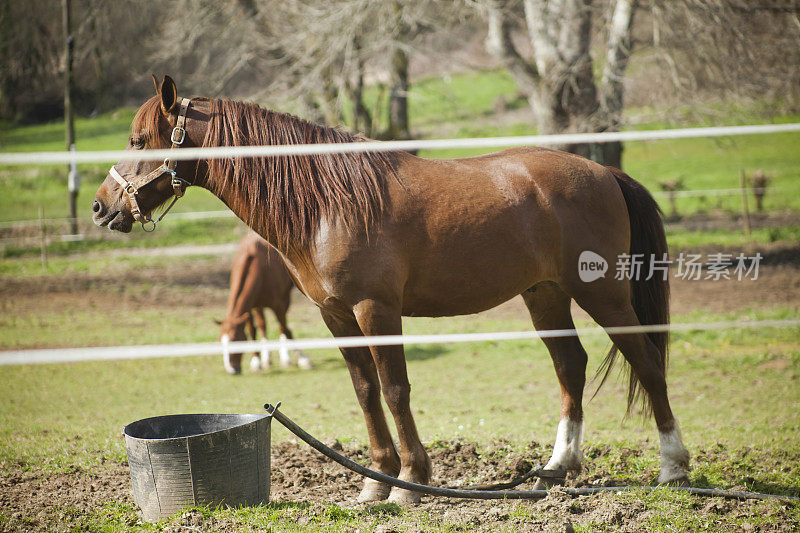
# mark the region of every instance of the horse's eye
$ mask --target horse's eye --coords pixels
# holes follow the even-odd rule
[[[141,148],[144,146],[144,140],[140,138],[136,137],[132,137],[130,140],[130,144],[134,147]]]

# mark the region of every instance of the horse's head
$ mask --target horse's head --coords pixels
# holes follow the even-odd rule
[[[186,187],[195,184],[198,175],[198,161],[171,161],[167,159],[162,163],[150,161],[125,160],[111,167],[108,175],[96,193],[92,208],[94,222],[99,226],[108,225],[110,229],[125,232],[131,232],[133,222],[152,223],[150,230],[154,229],[156,223],[150,219],[152,211],[174,195],[176,199],[183,195]],[[151,149],[175,148],[202,145],[208,122],[208,115],[194,110],[189,114],[191,102],[187,99],[178,98],[175,82],[167,75],[161,83],[153,76],[157,94],[140,107],[131,125],[131,133],[126,150],[133,151]]]
[[[250,311],[238,316],[228,316],[223,321],[215,320],[215,321],[220,327],[219,339],[232,342],[235,341],[242,341],[247,340],[245,332],[245,326],[251,317]]]

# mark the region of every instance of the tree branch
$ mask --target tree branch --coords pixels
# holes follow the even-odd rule
[[[486,43],[486,50],[506,67],[522,90],[527,94],[535,92],[541,79],[540,74],[536,67],[522,58],[513,43],[510,36],[510,27],[502,6],[497,0],[491,0],[484,5],[486,10],[488,29]]]

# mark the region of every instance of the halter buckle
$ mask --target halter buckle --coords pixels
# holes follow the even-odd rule
[[[155,220],[149,219],[148,220],[142,221],[141,224],[143,231],[147,232],[151,232],[155,231],[157,225]],[[148,229],[147,223],[151,224],[150,229]]]
[[[183,144],[186,135],[186,131],[183,127],[177,126],[172,130],[171,138],[170,139],[173,144],[179,145]],[[176,136],[178,137],[176,140]]]

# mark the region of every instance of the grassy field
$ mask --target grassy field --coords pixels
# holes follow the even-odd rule
[[[321,440],[338,439],[349,448],[363,446],[367,439],[346,369],[336,350],[313,351],[314,371],[292,369],[230,377],[223,373],[217,357],[0,367],[0,463],[40,475],[100,475],[111,464],[124,464],[126,457],[119,428],[139,418],[174,413],[199,412],[260,412],[264,402],[282,401],[284,412]],[[704,487],[737,487],[800,496],[800,449],[798,437],[800,422],[800,347],[797,342],[800,328],[779,329],[683,333],[673,335],[670,376],[671,399],[693,457],[692,484]],[[546,456],[557,424],[559,391],[548,355],[540,342],[515,342],[408,346],[407,356],[417,422],[424,442],[434,452],[466,440],[495,455]],[[213,330],[211,319],[222,315],[221,305],[193,309],[155,304],[133,316],[123,303],[120,315],[110,315],[103,309],[59,309],[5,315],[0,333],[0,346],[74,346],[110,344],[207,341]],[[263,509],[224,510],[200,509],[194,512],[200,525],[227,523],[230,529],[273,528],[280,530],[365,530],[364,521],[374,526],[400,520],[401,529],[464,530],[461,520],[444,518],[427,508],[416,510],[390,507],[343,508],[334,500],[275,504]],[[585,449],[588,471],[637,483],[652,480],[658,469],[656,434],[651,421],[624,417],[624,386],[614,380],[586,405],[587,429]],[[659,511],[645,522],[647,529],[671,531],[678,519],[687,529],[714,530],[720,524],[683,516],[705,503],[689,496],[666,494],[617,496],[612,505],[626,507],[633,501]],[[407,333],[464,332],[529,329],[525,315],[507,310],[486,315],[441,319],[406,319],[404,328]],[[138,523],[131,503],[110,502],[78,512],[76,520],[92,531],[155,530],[185,523],[185,514],[154,527]],[[777,308],[722,314],[700,312],[674,317],[675,322],[797,317],[795,310]],[[298,299],[291,317],[297,337],[328,336],[313,307]],[[548,516],[544,511],[519,503],[510,505],[508,515],[525,522]],[[603,337],[584,337],[593,372],[609,342]],[[757,523],[771,529],[778,518],[759,508]],[[273,429],[273,443],[292,437],[279,425]],[[720,522],[732,526],[757,519],[749,515]],[[584,523],[586,532],[602,526],[602,521]],[[800,521],[800,509],[788,507],[786,511]],[[0,525],[18,523],[0,513]],[[580,505],[596,505],[601,497]],[[148,294],[147,286],[136,289]]]
[[[208,357],[8,367],[0,367],[3,386],[0,402],[6,407],[0,415],[0,460],[19,460],[61,468],[74,464],[91,465],[101,452],[123,460],[124,450],[115,430],[122,424],[147,416],[197,411],[258,412],[265,401],[283,401],[285,408],[316,436],[364,442],[363,420],[357,407],[344,363],[336,350],[314,351],[315,371],[279,370],[266,375],[248,374],[234,379],[222,373],[217,357]],[[670,376],[672,396],[685,433],[696,447],[722,442],[735,447],[764,444],[789,450],[796,449],[800,409],[798,328],[682,333],[674,335]],[[513,341],[469,344],[411,346],[406,350],[421,433],[426,442],[463,436],[484,444],[501,437],[522,444],[532,439],[549,443],[557,420],[559,391],[545,347],[538,342]],[[90,309],[65,312],[57,310],[6,319],[0,346],[18,345],[19,339],[36,339],[36,346],[90,346],[110,343],[208,342],[212,318],[221,316],[223,309],[210,307],[180,314],[170,313],[156,307],[120,322]],[[623,420],[624,398],[620,383],[607,387],[586,408],[592,440],[633,442],[653,436],[653,428],[635,418]],[[443,319],[405,319],[406,333],[445,333],[530,329],[528,320],[522,316],[501,318],[463,317]],[[675,322],[797,317],[791,310],[779,309],[720,315],[701,313],[675,317]],[[295,334],[300,337],[329,336],[313,310],[305,307],[296,314]],[[608,342],[606,337],[584,338],[595,369]],[[747,424],[747,431],[731,431],[731,419]],[[275,434],[278,441],[290,436],[280,428]],[[69,441],[74,434],[82,434],[79,444]],[[447,375],[447,387],[442,386],[441,377]],[[185,328],[187,321],[201,327]],[[147,316],[161,317],[151,324]]]
[[[282,498],[264,507],[237,510],[197,508],[156,525],[142,524],[123,488],[107,489],[127,478],[121,426],[143,417],[186,412],[260,412],[264,402],[283,401],[284,412],[319,439],[339,439],[349,453],[363,459],[367,438],[346,368],[335,349],[311,352],[316,369],[308,373],[295,368],[229,377],[216,356],[0,368],[0,530],[149,531],[211,530],[372,531],[564,530],[566,519],[579,531],[656,530],[775,530],[800,528],[800,506],[777,503],[733,503],[664,492],[623,494],[571,500],[555,494],[541,502],[501,502],[483,505],[437,500],[409,510],[390,505],[353,506],[354,489],[340,481],[335,469],[320,466],[319,484],[334,484],[331,495],[286,496],[303,461],[273,456],[284,479]],[[212,320],[224,314],[228,264],[210,257],[149,257],[119,254],[119,249],[236,242],[246,229],[233,217],[196,222],[167,218],[157,234],[89,232],[82,242],[51,241],[47,268],[42,267],[37,243],[0,245],[0,349],[212,341],[217,335]],[[692,485],[800,495],[800,328],[679,333],[672,336],[669,380],[672,403],[693,458]],[[488,462],[500,466],[520,457],[545,462],[550,453],[558,418],[559,390],[547,351],[540,342],[512,342],[408,346],[406,350],[416,419],[424,444],[441,463],[465,445],[479,452],[464,459],[459,480],[452,480],[453,470],[439,465],[437,483],[466,482]],[[757,216],[749,243],[741,231],[739,196],[681,199],[677,207],[685,219],[666,228],[671,249],[745,249],[753,243],[791,252],[800,238],[800,133],[712,140],[697,139],[627,144],[625,170],[656,192],[660,181],[682,178],[687,189],[737,188],[740,172],[762,168],[773,177],[762,215]],[[534,134],[512,80],[504,73],[490,71],[423,80],[413,87],[410,102],[412,127],[426,137]],[[586,470],[576,482],[591,484],[617,480],[633,484],[651,484],[658,471],[658,439],[652,422],[625,416],[623,381],[614,379],[586,404]],[[776,277],[755,302],[752,290],[733,295],[710,291],[707,286],[676,314],[673,322],[799,318],[796,301],[777,296],[798,294],[797,265],[769,265]],[[36,218],[41,206],[47,218],[67,215],[63,167],[0,167],[0,223]],[[480,315],[433,320],[414,317],[403,322],[406,333],[472,332],[531,329],[527,314],[518,301]],[[78,149],[114,149],[123,147],[134,109],[123,109],[97,117],[77,119]],[[0,125],[0,151],[61,150],[64,127],[54,123],[34,126]],[[296,294],[290,319],[296,337],[329,336],[314,306]],[[107,165],[83,165],[79,211],[83,223],[88,224],[91,200]],[[175,211],[219,210],[225,207],[205,190],[190,190]],[[728,113],[723,123],[795,122],[800,116],[770,117],[747,108]],[[582,339],[590,355],[589,373],[597,368],[608,345],[607,337],[587,336]],[[475,151],[439,151],[420,154],[426,157],[474,156]],[[272,442],[286,444],[291,434],[275,426]],[[643,121],[636,129],[684,125]],[[497,98],[504,98],[507,113],[495,113]],[[0,236],[5,237],[13,230],[0,224]],[[577,326],[592,324],[582,317]]]

